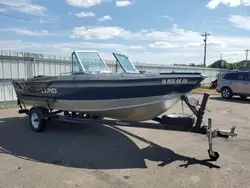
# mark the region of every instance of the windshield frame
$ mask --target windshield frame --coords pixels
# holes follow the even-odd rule
[[[79,51],[75,51],[72,53],[72,57],[74,53],[75,54],[79,64],[80,64],[81,67],[84,73],[91,73],[95,72],[104,73],[109,73],[111,72],[109,68],[102,58],[98,51],[84,50],[77,50]],[[100,59],[100,62],[104,65],[105,69],[106,70],[98,71],[86,71],[86,69],[83,63],[79,57],[78,53],[79,54],[80,53],[93,53],[97,54]]]
[[[125,73],[133,73],[136,74],[134,73],[139,74],[141,73],[134,65],[129,59],[126,55],[117,53],[113,53],[113,55],[121,67]],[[123,56],[127,58],[127,63],[128,63],[133,67],[134,71],[130,71],[126,70],[126,69],[122,63],[120,61],[117,56]]]

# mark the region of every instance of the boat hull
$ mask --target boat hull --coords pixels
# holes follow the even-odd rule
[[[51,108],[66,111],[82,112],[87,113],[93,115],[111,118],[123,120],[136,121],[144,121],[152,119],[156,117],[165,112],[179,101],[182,94],[172,94],[160,96],[147,97],[141,98],[116,99],[110,100],[80,100],[82,101],[74,100],[64,100],[48,101]],[[26,105],[39,106],[48,106],[47,101],[39,101],[25,98],[27,99],[23,100]]]
[[[76,112],[81,112],[99,116],[124,120],[142,121],[149,120],[158,116],[165,112],[180,100],[181,95],[188,93],[194,88],[197,87],[204,78],[202,75],[194,73],[184,73],[180,74],[174,73],[169,73],[167,74],[115,74],[85,75],[87,74],[55,77],[44,77],[25,80],[14,80],[13,83],[18,99],[22,100],[25,104],[33,106],[43,106],[48,107],[48,103],[51,109],[58,110]]]

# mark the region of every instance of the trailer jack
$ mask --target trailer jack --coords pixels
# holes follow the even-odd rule
[[[232,137],[236,137],[238,134],[239,133],[235,132],[236,127],[234,126],[232,127],[230,131],[223,130],[217,129],[213,129],[212,126],[212,119],[210,118],[208,118],[208,123],[207,127],[206,125],[201,126],[202,121],[203,123],[203,118],[206,108],[207,101],[209,97],[209,94],[205,93],[203,97],[202,102],[199,109],[197,110],[195,106],[195,105],[190,104],[189,100],[187,96],[182,96],[181,98],[186,104],[189,108],[195,115],[197,118],[195,125],[193,126],[191,131],[194,132],[198,133],[202,133],[203,135],[205,132],[208,138],[208,145],[209,143],[208,153],[211,160],[216,161],[219,157],[219,153],[213,150],[213,146],[212,142],[213,138],[219,137],[226,138]],[[196,100],[196,105],[199,105],[197,101]]]

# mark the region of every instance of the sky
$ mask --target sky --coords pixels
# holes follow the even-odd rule
[[[192,63],[199,64],[203,63],[204,53],[204,37],[201,35],[206,32],[210,34],[207,39],[207,65],[208,65],[219,59],[221,55],[224,60],[231,62],[244,60],[246,57],[245,49],[250,49],[250,0],[0,0],[0,50],[9,50],[21,52],[32,52],[70,56],[74,50],[96,50],[106,59],[113,60],[112,52],[122,53],[126,55],[133,61],[137,61],[141,63],[147,63],[171,65],[176,63],[183,64],[188,64]]]

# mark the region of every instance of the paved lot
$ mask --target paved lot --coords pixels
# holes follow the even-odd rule
[[[69,124],[65,123],[51,122],[46,132],[37,134],[28,129],[28,119],[17,114],[17,109],[0,110],[0,188],[7,188],[21,187],[25,188],[34,187],[58,187],[62,188],[81,187],[139,187],[143,188],[150,187],[198,187],[241,188],[250,187],[250,100],[232,100],[228,102],[224,101],[218,96],[211,96],[207,108],[212,111],[205,116],[212,117],[214,126],[225,129],[230,129],[232,125],[237,125],[238,137],[231,139],[216,139],[214,143],[216,149],[221,155],[218,161],[209,163],[207,152],[208,145],[206,136],[195,134],[136,128],[111,128],[107,126]],[[177,104],[170,112],[182,112],[181,104]],[[185,110],[186,114],[190,112],[186,107]]]

